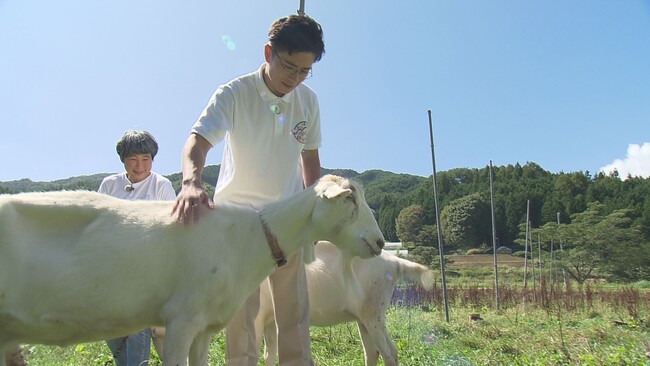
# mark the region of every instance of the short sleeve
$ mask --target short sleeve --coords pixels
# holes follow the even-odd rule
[[[193,126],[191,132],[196,133],[205,138],[210,144],[214,146],[221,142],[227,132],[232,130],[233,124],[234,105],[235,101],[231,90],[225,86],[220,86],[211,97],[207,105]]]
[[[98,192],[104,194],[108,194],[108,192],[106,186],[106,179],[103,179],[98,189]]]
[[[171,183],[166,177],[160,176],[160,178],[156,184],[156,195],[158,200],[172,201],[176,199],[176,194]]]
[[[320,112],[318,100],[315,94],[312,94],[313,99],[312,103],[312,107],[310,110],[310,117],[311,125],[308,131],[308,133],[304,148],[306,150],[315,150],[321,147],[322,141],[321,127],[320,118]]]

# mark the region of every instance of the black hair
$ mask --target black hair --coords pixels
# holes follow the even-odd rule
[[[315,62],[319,61],[325,52],[323,38],[323,32],[321,26],[314,20],[308,16],[300,15],[289,15],[289,16],[278,19],[271,26],[268,33],[268,39],[270,44],[273,49],[279,52],[287,52],[291,54],[295,52],[312,52],[315,56]]]
[[[139,154],[151,154],[152,161],[158,150],[158,144],[152,135],[146,131],[137,131],[131,130],[126,132],[118,142],[117,141],[116,148],[117,153],[120,157],[120,159],[123,163],[127,157]]]

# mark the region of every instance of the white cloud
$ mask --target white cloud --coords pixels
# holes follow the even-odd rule
[[[623,180],[630,176],[650,177],[650,142],[646,142],[642,145],[634,144],[629,144],[627,151],[627,156],[623,159],[617,159],[613,162],[601,168],[600,171],[608,174],[616,170],[618,171],[619,175]]]

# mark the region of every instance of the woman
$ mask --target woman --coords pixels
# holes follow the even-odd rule
[[[158,144],[150,133],[143,131],[127,131],[121,139],[117,142],[116,149],[126,171],[108,176],[101,183],[98,191],[118,198],[133,200],[174,200],[176,196],[171,183],[168,179],[157,173],[151,171],[153,161],[158,150]]]
[[[98,192],[119,198],[130,200],[174,200],[176,195],[171,183],[168,179],[157,173],[151,171],[154,158],[158,150],[158,144],[150,133],[143,131],[127,131],[117,143],[116,149],[126,171],[108,176],[101,182]],[[106,341],[113,354],[117,366],[137,366],[148,365],[151,341],[151,330],[148,328],[138,333],[131,335]]]

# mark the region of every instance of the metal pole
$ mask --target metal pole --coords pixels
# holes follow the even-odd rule
[[[543,275],[542,261],[541,242],[541,235],[538,231],[538,263],[539,267],[540,285],[540,290],[541,288],[541,283]]]
[[[554,243],[554,238],[551,238],[550,243],[550,256],[549,275],[551,287],[551,294],[553,294],[553,288],[555,285],[556,278],[555,273],[555,268],[556,262],[555,264]]]
[[[528,251],[529,229],[529,224],[530,204],[530,200],[527,200],[526,228],[525,235],[525,252],[524,273],[524,284],[523,282],[524,291],[527,287],[528,255]]]
[[[532,248],[532,232],[531,230],[530,241],[531,261],[532,276],[533,288],[533,302],[537,303],[536,302],[536,279],[535,272],[534,251]],[[530,222],[528,224],[531,229],[533,227],[532,226]]]
[[[439,253],[441,273],[441,277],[445,312],[445,319],[449,324],[449,319],[448,302],[446,282],[444,260],[444,247],[441,229],[440,216],[440,212],[438,200],[437,183],[436,169],[434,148],[434,144],[432,122],[432,114],[431,110],[428,110],[429,131],[430,133],[431,151],[433,171],[432,180],[433,178],[434,199],[436,214],[436,221],[438,238],[439,248]]]
[[[527,207],[525,235],[524,256],[524,275],[522,295],[522,302],[525,306],[526,301],[527,291],[527,287],[528,265],[528,250],[529,230],[530,226],[529,225],[530,201],[531,200],[527,200]],[[534,275],[533,280],[534,282]]]
[[[538,231],[537,241],[538,247],[538,259],[539,269],[540,297],[540,301],[544,302],[543,301],[544,298],[541,291],[542,291],[543,272],[542,263],[541,241],[541,235]],[[534,266],[534,261],[533,264]]]
[[[564,268],[562,269],[563,279],[563,283],[566,288],[567,282],[566,272]],[[559,234],[558,232],[558,237],[560,249],[561,252],[563,252],[563,246],[562,241],[560,236],[559,238]],[[560,212],[557,212],[557,222],[558,228],[559,230],[560,222]]]
[[[304,8],[305,10],[305,0],[300,0],[298,12],[298,15],[303,16],[305,15]]]
[[[490,160],[489,172],[490,188],[491,209],[492,231],[493,252],[494,256],[494,275],[495,297],[495,305],[497,310],[499,310],[499,302],[498,279],[498,265],[497,256],[496,237],[495,218],[494,209],[493,188],[492,165],[492,161]]]

